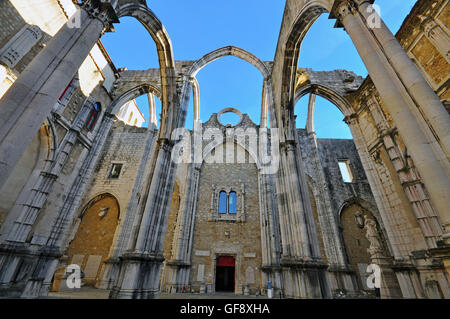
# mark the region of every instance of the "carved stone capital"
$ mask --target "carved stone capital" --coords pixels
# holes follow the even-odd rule
[[[334,16],[341,22],[349,15],[354,13],[354,11],[349,2],[345,0],[337,4],[333,9]]]
[[[105,0],[86,0],[81,4],[81,8],[85,10],[89,16],[93,19],[97,19],[101,21],[105,27],[103,32],[110,32],[113,28],[111,23],[118,23],[119,21],[115,9],[115,1]]]
[[[433,35],[433,31],[437,26],[436,22],[431,18],[428,18],[424,20],[421,26],[421,28],[427,37],[431,37]]]
[[[364,4],[373,4],[374,2],[374,0],[350,0],[352,7],[356,8],[354,9],[358,9]]]
[[[287,141],[280,143],[281,149],[287,153],[288,152],[294,152],[296,148],[296,141],[292,140],[287,140]]]
[[[357,124],[357,115],[355,114],[351,114],[350,116],[346,116],[343,121],[348,125],[350,126],[356,124]]]
[[[164,138],[162,138],[157,141],[157,142],[160,148],[161,149],[165,151],[170,152],[172,149],[174,145],[174,143],[168,139]]]

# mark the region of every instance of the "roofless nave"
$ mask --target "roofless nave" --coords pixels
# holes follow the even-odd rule
[[[269,280],[277,296],[300,298],[367,298],[376,296],[366,268],[380,269],[380,298],[449,298],[449,180],[448,55],[449,1],[418,0],[395,37],[366,0],[287,0],[277,46],[273,61],[263,61],[248,51],[232,46],[221,47],[194,61],[175,61],[171,41],[162,23],[144,0],[86,1],[80,4],[64,0],[39,0],[31,4],[24,0],[10,0],[0,3],[0,189],[0,295],[37,298],[53,291],[69,290],[67,267],[74,264],[83,270],[83,284],[110,290],[110,298],[156,298],[160,291],[176,293],[186,289],[200,293],[227,291],[237,294],[267,294]],[[212,114],[206,123],[200,121],[200,97],[196,74],[210,62],[231,55],[248,62],[261,72],[264,80],[259,125],[238,109],[228,108]],[[344,27],[370,74],[365,79],[345,70],[325,72],[297,68],[301,43],[312,24],[322,13],[336,20],[336,27]],[[98,39],[123,17],[135,17],[151,35],[157,47],[159,68],[136,71],[116,70]],[[341,110],[354,140],[318,139],[314,131],[315,96],[326,98]],[[149,97],[149,129],[137,127],[129,102],[146,93]],[[294,104],[306,94],[310,94],[306,129],[295,128]],[[184,127],[190,98],[194,103],[194,130],[175,130]],[[221,123],[221,116],[230,111],[240,118],[236,125]],[[156,127],[155,95],[162,102],[161,121]]]

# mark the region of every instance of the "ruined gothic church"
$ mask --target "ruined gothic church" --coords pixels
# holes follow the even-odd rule
[[[228,292],[240,295],[266,295],[271,286],[276,296],[292,298],[450,298],[449,278],[450,260],[450,123],[449,116],[450,8],[448,0],[418,0],[395,36],[371,8],[373,0],[287,0],[273,61],[262,61],[253,54],[235,46],[221,47],[193,61],[175,60],[169,33],[145,0],[6,0],[0,2],[0,297],[40,298],[54,292],[72,289],[66,285],[70,265],[80,266],[83,285],[108,290],[110,298],[157,298],[159,294]],[[226,107],[201,124],[199,86],[195,75],[210,62],[231,55],[248,62],[260,72],[264,80],[259,125],[238,109]],[[301,43],[312,23],[323,14],[336,21],[335,27],[345,29],[370,74],[365,78],[347,70],[323,71],[297,68]],[[143,24],[156,43],[160,68],[134,71],[116,69],[99,39],[128,15]],[[354,139],[317,139],[314,128],[315,96],[325,97],[343,113]],[[310,95],[306,128],[297,129],[294,107],[298,99]],[[147,94],[149,101],[148,129],[141,126],[145,120],[133,99]],[[193,129],[184,129],[190,99],[194,103]],[[239,119],[234,125],[221,120],[225,113],[234,113]],[[155,97],[161,101],[161,114],[156,114]]]

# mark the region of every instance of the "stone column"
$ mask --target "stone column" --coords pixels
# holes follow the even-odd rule
[[[8,235],[6,239],[9,242],[25,242],[31,234],[31,231],[39,215],[41,209],[44,205],[53,186],[71,153],[83,126],[86,122],[90,111],[94,103],[91,99],[87,99],[83,105],[75,120],[73,125],[65,136],[58,150],[54,160],[46,171],[41,172],[40,176],[38,181],[31,191],[27,199],[21,205],[21,209],[16,219],[12,224]]]
[[[194,122],[200,120],[200,93],[199,84],[195,77],[192,77],[190,80],[192,86],[193,96],[194,116]]]
[[[450,63],[450,39],[446,32],[431,18],[427,18],[427,19],[423,21],[422,26],[423,31],[425,35],[438,50]]]
[[[436,133],[440,141],[438,141],[448,158],[450,155],[450,118],[448,113],[439,98],[433,90],[417,67],[404,50],[398,41],[384,23],[368,0],[354,0],[358,5],[358,9],[365,27],[373,36],[380,46],[385,57],[396,72],[397,75],[413,100],[422,111]],[[372,27],[371,22],[375,20],[377,22]],[[448,36],[446,41],[448,49]]]
[[[278,213],[273,193],[273,184],[271,180],[271,175],[265,174],[264,168],[261,168],[258,174],[259,185],[260,211],[261,244],[262,252],[262,265],[261,269],[263,273],[262,280],[262,287],[266,287],[269,280],[271,281],[275,296],[278,296],[282,287],[281,279],[280,254],[281,243],[280,239],[278,219]]]
[[[142,219],[138,227],[137,238],[131,235],[128,251],[120,257],[121,261],[121,267],[118,280],[110,296],[112,298],[135,298],[139,299],[144,298],[156,298],[158,295],[160,274],[164,258],[162,253],[170,203],[175,177],[176,166],[171,159],[171,152],[174,144],[171,141],[161,138],[158,142],[158,147],[156,161],[150,170],[151,174],[150,178],[151,182],[145,193],[144,203],[145,203]]]
[[[189,277],[191,266],[191,259],[194,234],[194,229],[196,218],[196,211],[198,192],[200,173],[200,167],[194,164],[189,164],[189,175],[187,181],[188,184],[182,198],[182,204],[180,208],[173,240],[172,257],[166,264],[165,277],[167,285],[166,288],[169,292],[173,291],[180,292],[183,286],[187,287],[189,284]]]
[[[127,248],[133,248],[133,246],[129,246],[130,242],[134,242],[129,238],[135,238],[142,216],[142,208],[140,204],[141,200],[145,195],[145,191],[151,181],[149,177],[148,167],[151,167],[153,162],[153,156],[155,156],[156,132],[152,129],[149,128],[146,133],[144,151],[139,166],[134,183],[130,199],[126,208],[125,214],[119,236],[113,250],[112,256],[108,259],[108,263],[106,263],[102,278],[99,287],[103,289],[113,289],[113,283],[117,281],[120,269],[120,257],[126,252]],[[152,112],[148,118],[152,119]],[[153,109],[152,105],[150,105],[150,109]],[[154,101],[154,96],[153,96],[152,100]]]
[[[365,26],[365,24],[352,13],[352,9],[343,2],[338,8],[338,16],[352,40],[369,72],[371,78],[381,97],[385,103],[387,109],[395,123],[401,136],[404,141],[425,184],[429,192],[434,205],[441,217],[441,221],[447,228],[447,234],[450,230],[450,212],[448,209],[450,202],[448,192],[450,185],[446,169],[448,165],[440,162],[432,146],[411,111],[402,92],[404,88],[393,69],[389,65],[388,61],[380,49],[376,40]],[[449,123],[447,113],[446,118]]]
[[[267,102],[266,85],[266,81],[265,80],[263,84],[262,95],[261,108],[260,123],[260,127],[262,128],[266,128],[268,127],[267,118],[268,107]]]
[[[316,95],[313,93],[311,93],[309,99],[307,117],[306,128],[307,134],[315,132],[314,125],[314,117],[315,103]]]
[[[155,102],[155,97],[152,93],[148,93],[147,95],[149,103],[149,124],[148,128],[149,130],[153,130],[157,129],[157,118]]]
[[[26,284],[22,297],[33,298],[40,296],[44,296],[48,293],[54,273],[58,265],[58,261],[62,254],[61,250],[65,248],[71,232],[67,230],[72,224],[73,217],[79,206],[86,188],[89,184],[89,180],[92,176],[92,172],[99,156],[113,121],[111,114],[104,114],[97,136],[100,138],[95,139],[93,144],[82,166],[65,199],[62,207],[51,229],[49,237],[44,246],[37,251],[37,260],[33,266],[32,273]]]
[[[58,98],[77,71],[104,30],[114,18],[114,9],[104,1],[91,0],[86,2],[75,12],[76,21],[69,20],[30,64],[26,68],[12,86],[5,94],[0,101],[0,188],[4,185],[13,169],[31,142],[37,131],[51,111]]]
[[[309,298],[325,298],[330,296],[328,280],[325,273],[326,266],[320,259],[320,251],[316,232],[307,188],[303,171],[299,164],[297,156],[296,140],[282,143],[280,175],[280,179],[277,186],[282,193],[279,196],[280,224],[282,239],[282,254],[280,262],[283,274],[283,287],[286,297]]]

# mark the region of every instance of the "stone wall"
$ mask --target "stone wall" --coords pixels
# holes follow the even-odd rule
[[[201,170],[197,203],[197,213],[193,246],[191,281],[194,289],[199,289],[202,283],[206,283],[209,289],[214,289],[215,277],[215,261],[219,255],[227,255],[234,256],[236,261],[236,272],[235,293],[243,293],[243,287],[248,284],[252,292],[261,291],[262,286],[261,279],[261,239],[259,209],[258,178],[256,164],[210,164],[204,163]],[[242,204],[242,196],[245,196],[245,221],[232,220],[221,220],[216,207],[212,207],[211,199],[214,187],[218,189],[229,187],[238,193],[238,210]],[[246,279],[246,273],[249,266],[254,276]],[[242,184],[245,188],[245,194],[241,194]],[[199,274],[204,270],[204,275]],[[219,218],[218,221],[212,218]]]

